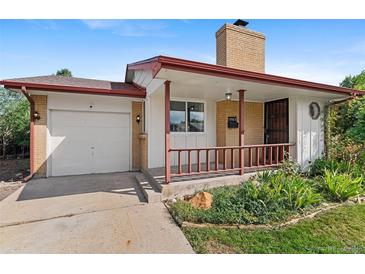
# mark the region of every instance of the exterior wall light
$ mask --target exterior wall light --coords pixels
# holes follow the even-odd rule
[[[227,100],[231,100],[232,98],[232,93],[230,92],[226,92],[225,95],[225,99]]]
[[[141,119],[140,115],[137,115],[136,118],[136,122],[139,124],[141,120]]]
[[[40,118],[41,118],[39,113],[38,113],[36,110],[33,114],[34,119],[36,120],[40,120]]]

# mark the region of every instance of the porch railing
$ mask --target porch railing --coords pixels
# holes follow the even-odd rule
[[[177,171],[170,174],[173,177],[211,173],[220,173],[225,172],[240,171],[240,174],[243,174],[245,169],[251,169],[269,167],[273,167],[281,165],[286,156],[289,155],[290,148],[296,144],[290,143],[281,143],[279,144],[245,145],[241,147],[237,146],[212,147],[194,148],[173,148],[169,150],[169,154],[176,153],[177,155]],[[187,160],[187,164],[183,166],[183,156]],[[194,154],[196,158],[195,164],[193,164],[193,159]]]

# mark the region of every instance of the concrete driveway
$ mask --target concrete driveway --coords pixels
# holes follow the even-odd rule
[[[0,203],[0,253],[7,253],[193,253],[192,249],[181,231],[172,220],[168,212],[162,203],[147,204],[138,190],[134,177],[135,173],[115,173],[113,174],[105,174],[59,177],[43,179],[34,179],[8,197]]]

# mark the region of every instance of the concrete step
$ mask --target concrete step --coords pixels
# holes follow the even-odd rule
[[[162,196],[160,191],[151,186],[150,182],[148,181],[144,175],[145,174],[137,174],[135,177],[136,180],[138,185],[139,185],[140,189],[145,197],[148,203],[152,203],[161,202],[162,199],[161,198]]]
[[[150,184],[157,192],[161,192],[162,191],[162,187],[161,185],[154,177],[150,172],[147,168],[147,170],[143,169],[141,170],[143,174]]]

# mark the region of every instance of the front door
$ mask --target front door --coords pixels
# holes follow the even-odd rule
[[[265,143],[268,144],[289,143],[289,125],[288,104],[288,98],[269,102],[265,102]]]

